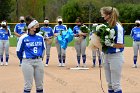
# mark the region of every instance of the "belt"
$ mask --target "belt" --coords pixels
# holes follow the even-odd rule
[[[133,40],[136,42],[140,42],[140,40]]]
[[[39,59],[43,57],[38,56],[37,57],[29,58],[25,58],[28,59]]]

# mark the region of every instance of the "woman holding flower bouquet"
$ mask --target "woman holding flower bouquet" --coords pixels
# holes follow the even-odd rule
[[[104,41],[105,39],[104,43],[107,48],[108,49],[104,52],[105,54],[104,64],[105,70],[106,79],[108,83],[108,93],[122,93],[122,91],[120,83],[121,77],[122,65],[124,61],[123,57],[124,43],[124,30],[121,24],[118,19],[119,15],[119,13],[117,9],[113,7],[102,7],[100,10],[102,16],[107,23],[110,28],[110,29],[114,29],[115,35],[113,37],[113,42],[110,41],[112,40],[107,37],[111,37],[112,33],[113,32],[110,32],[110,36],[103,36],[105,37]]]
[[[44,21],[44,27],[43,25],[40,29],[40,30],[39,34],[40,32],[44,38],[46,46],[46,62],[45,66],[48,67],[48,65],[50,57],[50,51],[53,39],[53,30],[49,25],[49,20],[46,18]]]
[[[95,67],[96,65],[96,55],[98,57],[99,67],[102,67],[101,62],[102,61],[101,58],[101,50],[100,52],[99,48],[95,49],[92,49],[92,53],[93,61],[92,59],[93,63],[93,66],[91,67]],[[90,32],[89,40],[91,40],[91,38],[92,34],[96,31],[96,27],[99,25],[96,23],[95,22],[92,26],[92,32]]]
[[[54,29],[55,43],[57,50],[58,54],[59,64],[58,66],[60,67],[64,67],[65,65],[66,54],[66,50],[62,48],[61,47],[57,39],[57,35],[58,37],[62,32],[63,31],[67,31],[67,26],[65,25],[63,25],[63,21],[61,16],[58,16],[56,20],[58,24],[56,25],[55,25]]]
[[[80,18],[77,18],[76,21],[77,24],[73,29],[74,34],[75,38],[75,47],[77,55],[77,60],[78,64],[77,67],[80,67],[80,62],[81,56],[82,54],[83,63],[83,67],[86,67],[86,53],[85,55],[86,47],[87,43],[86,38],[88,34],[88,30],[87,26],[83,25],[83,24]]]

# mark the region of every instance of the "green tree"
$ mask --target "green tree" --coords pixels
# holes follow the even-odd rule
[[[10,18],[10,15],[13,10],[12,5],[12,4],[11,0],[0,0],[0,20],[8,20],[9,22]]]
[[[89,22],[93,22],[97,21],[97,20],[100,16],[100,15],[99,11],[101,7],[107,5],[111,5],[111,1],[109,0],[71,0],[66,3],[68,4],[65,4],[62,8],[62,12],[63,18],[64,18],[66,22],[75,22],[76,17],[80,16],[83,20],[83,21],[88,23]]]
[[[133,23],[136,21],[134,20],[140,19],[140,10],[139,12],[140,8],[140,4],[132,4],[122,3],[124,4],[120,4],[116,6],[119,11],[120,15],[119,19],[120,19],[121,22],[126,23]],[[130,34],[131,30],[134,25],[124,25],[124,27],[126,31],[125,35],[126,34]]]

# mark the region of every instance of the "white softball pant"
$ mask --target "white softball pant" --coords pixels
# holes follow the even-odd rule
[[[6,56],[9,55],[9,40],[0,40],[0,55],[4,56],[3,55],[5,50],[5,54]]]
[[[24,78],[24,93],[30,93],[32,86],[33,80],[34,78],[36,86],[36,90],[37,92],[35,93],[43,93],[43,84],[44,70],[44,66],[42,60],[42,58],[38,58],[40,59],[23,59],[22,61],[22,65],[21,66]]]
[[[134,56],[134,60],[137,60],[138,52],[138,50],[140,54],[140,40],[139,42],[137,41],[133,41],[133,46]]]
[[[55,38],[55,44],[57,51],[58,55],[59,63],[63,63],[61,62],[64,61],[66,58],[66,50],[65,50],[62,48],[61,47],[59,43],[58,42],[57,38]]]
[[[75,43],[75,47],[77,55],[77,56],[81,56],[81,53],[83,55],[87,55],[85,54],[87,42],[86,39],[81,39],[83,40],[79,43],[77,40]]]
[[[110,90],[114,90],[116,92],[120,90],[121,90],[120,80],[121,80],[122,65],[124,61],[123,57],[123,53],[121,52],[117,52],[119,53],[109,54],[105,54],[105,57],[104,62],[105,60],[104,65],[105,71],[106,79],[108,83],[108,89]]]
[[[100,49],[93,49],[92,52],[93,59],[97,59],[96,58],[97,55],[100,60],[101,58],[101,51],[98,50]]]
[[[50,58],[50,53],[51,45],[49,43],[48,45],[46,41],[45,43],[46,47],[46,56],[47,54],[46,58]]]

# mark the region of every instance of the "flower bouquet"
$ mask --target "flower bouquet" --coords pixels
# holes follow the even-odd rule
[[[110,28],[108,25],[102,24],[100,26],[99,24],[96,28],[96,31],[92,34],[91,39],[89,46],[93,49],[95,48],[99,48],[101,51],[106,52],[107,52],[107,50],[114,42],[114,41],[116,34],[115,30]]]
[[[60,44],[61,48],[66,49],[69,43],[73,40],[74,34],[72,30],[71,29],[70,27],[67,31],[61,31],[59,35],[57,37],[58,43]]]
[[[22,33],[26,33],[28,31],[28,27],[26,26],[25,25],[22,31]]]
[[[45,40],[49,46],[50,45],[51,45],[53,41],[53,36],[51,36],[49,37],[47,32],[43,33],[44,35]]]
[[[75,40],[79,42],[77,43],[80,43],[84,37],[83,34],[87,34],[91,31],[90,30],[86,25],[82,25],[80,28],[79,37],[75,37]]]
[[[81,32],[84,33],[89,33],[90,32],[89,28],[85,25],[82,25],[80,28]]]

